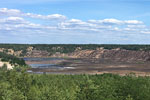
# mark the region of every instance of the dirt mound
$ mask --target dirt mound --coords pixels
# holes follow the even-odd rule
[[[29,51],[26,53],[26,57],[47,57],[51,54],[46,51],[36,50],[31,50],[33,51]]]
[[[130,50],[118,49],[106,50],[108,49],[100,49],[96,50],[84,50],[76,51],[72,53],[66,54],[60,54],[59,57],[63,57],[78,58],[89,58],[104,59],[108,59],[122,61],[129,61],[127,62],[132,61],[150,61],[150,52],[148,51],[134,51]]]

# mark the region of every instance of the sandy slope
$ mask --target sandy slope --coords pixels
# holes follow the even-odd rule
[[[0,67],[2,67],[5,63],[7,65],[7,69],[13,69],[13,66],[8,62],[4,62],[0,61]]]

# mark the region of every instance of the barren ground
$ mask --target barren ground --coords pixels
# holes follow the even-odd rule
[[[105,59],[106,60],[102,59],[100,60],[98,59],[64,59],[64,60],[42,61],[26,61],[27,64],[55,64],[60,66],[67,67],[63,69],[59,69],[43,68],[33,68],[29,69],[32,70],[34,72],[44,72],[49,73],[66,74],[96,74],[111,73],[123,75],[128,74],[133,72],[134,73],[141,76],[148,75],[150,75],[150,62],[124,62]]]

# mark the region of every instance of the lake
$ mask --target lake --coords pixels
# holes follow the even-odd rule
[[[33,68],[62,68],[62,66],[58,66],[58,65],[53,62],[55,62],[60,60],[60,61],[64,60],[61,58],[24,58],[25,62],[27,62],[27,64]]]
[[[35,73],[40,74],[44,72],[51,71],[61,71],[67,69],[75,69],[73,67],[69,67],[65,66],[65,67],[58,64],[64,61],[64,59],[62,58],[24,58],[25,62],[30,66],[31,66],[31,70],[30,68],[27,72],[31,73]]]

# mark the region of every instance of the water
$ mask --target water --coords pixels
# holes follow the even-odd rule
[[[26,61],[48,61],[51,60],[49,61],[58,60],[63,60],[63,58],[22,58]]]
[[[46,73],[50,73],[57,74],[60,72],[45,72],[44,70],[44,72],[41,70],[46,69],[50,69],[60,71],[60,70],[69,69],[76,69],[73,67],[68,67],[70,66],[65,67],[58,65],[50,63],[46,64],[44,64],[44,61],[49,61],[49,62],[57,60],[57,61],[60,60],[65,60],[61,58],[24,58],[25,61],[31,61],[32,62],[33,60],[33,63],[29,64],[32,68],[31,70],[27,70],[28,73],[41,74]],[[33,69],[37,69],[37,71],[33,71]],[[38,63],[39,64],[36,63],[37,61]]]
[[[37,63],[28,64],[33,68],[64,68],[61,66],[59,66],[55,64],[43,64],[42,61],[49,61],[60,60],[64,60],[61,58],[24,58],[25,61],[34,61],[38,62],[38,61],[42,63],[40,64],[35,64]]]
[[[54,64],[28,64],[33,68],[46,68],[54,66],[57,66]]]

